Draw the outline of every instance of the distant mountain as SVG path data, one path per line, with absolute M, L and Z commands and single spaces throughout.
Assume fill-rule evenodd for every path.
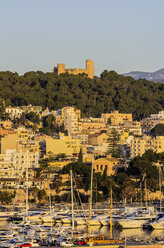
M 148 80 L 155 82 L 160 82 L 164 83 L 164 68 L 162 69 L 161 69 L 157 71 L 150 73 L 150 72 L 134 71 L 127 73 L 122 74 L 125 76 L 130 76 L 134 78 L 136 80 L 140 78 L 146 78 Z

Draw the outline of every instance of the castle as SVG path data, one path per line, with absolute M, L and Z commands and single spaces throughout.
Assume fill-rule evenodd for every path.
M 54 67 L 53 72 L 57 73 L 58 75 L 62 73 L 69 72 L 67 73 L 77 75 L 83 73 L 87 74 L 89 78 L 93 78 L 94 74 L 94 61 L 92 61 L 88 59 L 86 61 L 86 69 L 76 69 L 78 68 L 72 69 L 65 69 L 65 64 L 61 64 L 61 63 L 56 66 L 58 67 Z

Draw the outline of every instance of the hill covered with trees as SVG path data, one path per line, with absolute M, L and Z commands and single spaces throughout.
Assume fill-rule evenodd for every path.
M 51 109 L 58 109 L 68 105 L 72 105 L 82 110 L 83 115 L 97 117 L 101 115 L 101 113 L 108 112 L 115 110 L 118 110 L 123 113 L 133 113 L 134 118 L 139 119 L 143 117 L 146 117 L 153 113 L 156 113 L 164 108 L 164 84 L 151 82 L 144 79 L 135 80 L 131 77 L 127 77 L 118 74 L 114 71 L 109 71 L 105 70 L 100 76 L 90 79 L 84 74 L 76 76 L 77 75 L 70 75 L 67 73 L 59 75 L 59 76 L 54 73 L 44 73 L 40 71 L 34 72 L 28 72 L 20 76 L 16 73 L 8 72 L 0 72 L 0 98 L 6 101 L 5 102 L 6 106 L 18 106 L 31 104 L 34 105 L 40 105 L 44 108 L 48 106 Z

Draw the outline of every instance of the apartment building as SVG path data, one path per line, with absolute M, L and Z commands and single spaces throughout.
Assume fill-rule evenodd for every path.
M 33 178 L 35 173 L 33 169 L 38 168 L 38 153 L 36 152 L 17 152 L 14 150 L 6 150 L 6 153 L 4 154 L 0 154 L 0 178 L 12 179 L 16 179 L 20 180 L 21 178 L 25 178 L 26 172 L 28 168 L 28 174 L 29 178 Z
M 164 111 L 159 111 L 159 113 L 157 114 L 151 114 L 150 117 L 142 119 L 141 121 L 142 129 L 145 131 L 149 131 L 153 128 L 158 124 L 164 124 Z
M 134 158 L 136 156 L 142 156 L 145 152 L 145 151 L 150 149 L 158 153 L 164 152 L 164 136 L 158 136 L 155 138 L 153 138 L 149 136 L 144 136 L 140 137 L 133 137 L 132 141 L 131 139 L 130 150 L 130 154 L 131 158 Z
M 81 124 L 79 121 L 80 121 L 81 115 L 81 110 L 79 110 L 74 107 L 71 107 L 70 106 L 62 108 L 62 118 L 64 123 L 64 127 L 66 131 L 67 130 L 69 134 L 80 132 L 82 131 Z

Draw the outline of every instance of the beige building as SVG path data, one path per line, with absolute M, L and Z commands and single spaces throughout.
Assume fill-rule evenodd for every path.
M 130 154 L 132 158 L 138 156 L 138 155 L 141 156 L 145 153 L 145 151 L 150 149 L 154 151 L 155 152 L 159 153 L 164 152 L 164 136 L 158 136 L 155 138 L 153 138 L 149 136 L 144 136 L 140 137 L 133 137 L 132 141 L 131 139 L 130 150 Z
M 38 168 L 38 153 L 36 152 L 17 152 L 14 150 L 6 150 L 6 153 L 4 154 L 0 154 L 0 178 L 10 178 L 15 179 L 13 178 L 20 180 L 21 178 L 25 178 L 27 167 L 28 169 L 28 174 L 29 178 L 35 177 L 34 176 L 34 171 L 29 169 L 33 169 Z
M 96 145 L 94 146 L 102 145 L 104 143 L 108 143 L 108 140 L 109 136 L 105 133 L 101 133 L 99 134 L 92 134 L 88 136 L 88 144 L 91 145 Z
M 88 134 L 83 133 L 79 133 L 71 136 L 76 139 L 80 139 L 81 140 L 81 144 L 88 144 Z
M 124 124 L 125 121 L 130 121 L 131 123 L 132 119 L 132 114 L 128 114 L 120 113 L 118 111 L 114 111 L 110 113 L 105 113 L 101 114 L 101 117 L 107 125 L 108 121 L 110 125 L 112 125 L 116 126 L 122 124 Z M 109 120 L 110 118 L 110 122 Z
M 8 114 L 11 119 L 18 118 L 20 118 L 22 114 L 22 110 L 18 107 L 12 107 L 10 106 L 5 108 L 5 112 Z
M 88 75 L 89 78 L 93 78 L 94 74 L 94 61 L 92 61 L 88 59 L 87 61 L 86 59 L 86 69 L 65 69 L 65 64 L 61 64 L 61 63 L 56 66 L 58 67 L 54 67 L 54 68 L 53 72 L 57 73 L 59 75 L 62 73 L 68 72 L 67 73 L 76 75 L 84 73 Z
M 81 122 L 82 124 L 82 131 L 86 132 L 84 131 L 90 131 L 94 132 L 95 131 L 99 131 L 104 130 L 105 127 L 106 129 L 106 124 L 102 122 Z
M 95 172 L 100 172 L 102 175 L 104 171 L 107 166 L 107 175 L 109 176 L 114 174 L 119 164 L 119 160 L 116 158 L 114 158 L 109 155 L 106 157 L 100 158 L 96 160 L 94 160 L 94 168 Z
M 42 111 L 42 107 L 40 106 L 33 106 L 30 104 L 26 106 L 19 106 L 19 109 L 21 109 L 23 113 L 24 112 L 30 113 L 28 112 L 33 112 L 37 114 L 41 113 Z
M 74 139 L 70 136 L 64 136 L 64 134 L 60 133 L 59 139 L 56 139 L 51 137 L 47 137 L 46 140 L 46 154 L 48 155 L 49 152 L 54 154 L 56 155 L 61 153 L 65 153 L 68 156 L 77 156 L 79 152 L 81 147 L 81 143 L 80 139 Z
M 65 130 L 67 130 L 69 134 L 71 134 L 75 133 L 80 132 L 82 131 L 81 124 L 79 121 L 80 121 L 81 115 L 81 110 L 76 109 L 75 107 L 68 106 L 63 108 L 62 109 L 62 118 L 64 122 L 64 126 Z
M 150 117 L 142 119 L 141 121 L 142 129 L 145 131 L 149 131 L 153 128 L 158 124 L 164 124 L 164 111 L 159 111 L 159 113 L 157 114 L 151 114 Z
M 15 134 L 10 134 L 6 135 L 3 137 L 1 137 L 1 154 L 5 154 L 6 152 L 6 150 L 16 150 L 17 148 L 17 141 L 18 139 L 17 134 L 13 133 Z
M 96 156 L 102 156 L 106 155 L 106 152 L 107 154 L 109 144 L 107 143 L 103 143 L 101 144 L 96 146 L 94 145 L 95 146 L 91 145 L 86 145 L 85 148 L 82 149 L 85 151 L 86 155 L 92 154 Z
M 31 105 L 24 106 L 12 107 L 10 106 L 5 108 L 5 112 L 10 115 L 8 116 L 12 119 L 16 118 L 20 118 L 23 112 L 28 112 L 26 113 L 32 112 L 36 112 L 34 113 L 38 114 L 42 112 L 42 107 L 40 106 L 33 106 L 30 104 Z
M 17 152 L 33 152 L 38 154 L 39 157 L 40 152 L 39 147 L 39 143 L 38 141 L 30 140 L 26 139 L 26 136 L 25 138 L 23 137 L 22 139 L 22 133 L 20 136 L 20 133 L 12 134 L 5 135 L 4 137 L 1 137 L 1 154 L 6 154 L 7 150 L 9 150 Z
M 137 121 L 130 121 L 132 122 L 128 121 L 125 121 L 123 125 L 123 129 L 126 130 L 127 130 L 134 135 L 142 135 L 142 132 L 141 123 Z

